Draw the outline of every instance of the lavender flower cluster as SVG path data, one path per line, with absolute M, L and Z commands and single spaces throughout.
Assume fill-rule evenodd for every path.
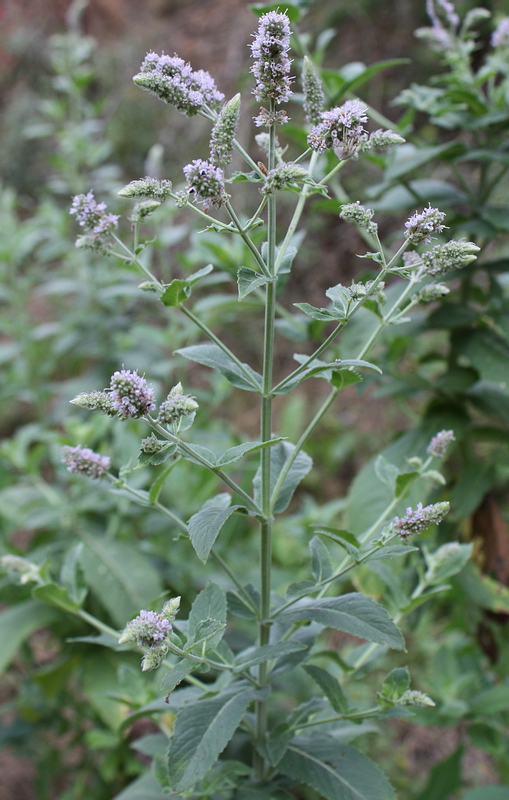
M 225 190 L 223 169 L 207 161 L 201 159 L 197 159 L 184 167 L 183 171 L 188 182 L 187 191 L 194 194 L 203 200 L 206 205 L 210 200 L 213 205 L 220 207 L 228 200 L 228 195 Z
M 427 529 L 433 524 L 439 524 L 448 512 L 450 505 L 448 502 L 442 502 L 424 507 L 419 502 L 415 511 L 410 507 L 406 509 L 406 514 L 403 518 L 395 517 L 392 521 L 392 530 L 404 538 L 412 535 L 416 535 Z
M 184 394 L 182 384 L 178 383 L 169 393 L 165 401 L 161 404 L 158 415 L 158 422 L 164 424 L 174 424 L 179 422 L 184 416 L 188 416 L 194 413 L 199 407 L 194 397 Z
M 494 48 L 509 48 L 509 16 L 502 19 L 492 35 L 491 43 Z
M 135 644 L 139 646 L 148 648 L 142 661 L 142 671 L 148 671 L 160 666 L 168 650 L 170 636 L 172 629 L 172 624 L 178 612 L 180 604 L 180 596 L 167 601 L 160 614 L 153 611 L 141 610 L 139 616 L 127 623 L 119 638 L 119 644 Z
M 105 203 L 98 203 L 95 199 L 92 191 L 85 194 L 78 195 L 73 198 L 70 214 L 75 215 L 79 225 L 85 230 L 85 235 L 78 238 L 76 243 L 78 247 L 87 247 L 91 249 L 104 250 L 108 236 L 117 228 L 119 216 L 113 214 L 107 213 Z
M 431 243 L 433 233 L 440 233 L 447 228 L 443 223 L 445 220 L 445 214 L 437 209 L 430 206 L 421 212 L 417 212 L 409 218 L 405 224 L 405 236 L 408 241 L 413 244 L 418 244 L 422 242 L 425 244 Z
M 359 100 L 349 100 L 341 106 L 324 112 L 320 116 L 320 122 L 315 125 L 308 136 L 308 143 L 311 148 L 321 154 L 332 148 L 340 161 L 351 157 L 356 153 L 363 142 L 367 141 L 368 135 L 363 125 L 367 121 L 366 108 Z
M 208 72 L 202 70 L 194 71 L 190 65 L 176 55 L 172 57 L 164 54 L 160 55 L 150 51 L 146 56 L 140 68 L 140 73 L 133 78 L 134 82 L 141 88 L 151 92 L 165 102 L 173 106 L 188 116 L 193 116 L 206 107 L 217 108 L 224 98 L 223 94 L 219 92 L 213 79 Z
M 435 435 L 431 440 L 427 448 L 428 453 L 433 456 L 440 459 L 444 458 L 449 447 L 455 439 L 454 432 L 451 430 L 446 430 L 444 429 Z
M 76 472 L 89 477 L 95 478 L 99 478 L 105 474 L 110 466 L 110 458 L 106 456 L 102 456 L 89 448 L 85 448 L 79 445 L 74 447 L 66 446 L 62 447 L 62 462 L 66 465 L 69 472 Z
M 110 390 L 112 402 L 112 406 L 117 412 L 120 419 L 125 420 L 129 418 L 138 418 L 143 416 L 155 408 L 153 388 L 149 387 L 145 379 L 138 375 L 137 371 L 121 370 L 116 372 L 111 376 Z
M 251 70 L 256 79 L 254 94 L 258 102 L 271 101 L 279 104 L 288 101 L 292 93 L 290 89 L 291 81 L 289 76 L 291 64 L 288 54 L 290 43 L 290 29 L 289 20 L 286 14 L 271 11 L 261 16 L 257 33 L 251 46 L 252 55 L 255 60 Z

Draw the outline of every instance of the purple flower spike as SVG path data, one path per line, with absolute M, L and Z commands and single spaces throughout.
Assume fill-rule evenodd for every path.
M 450 445 L 455 439 L 454 432 L 451 430 L 442 430 L 432 438 L 427 448 L 427 452 L 434 457 L 441 459 L 445 456 Z
M 311 148 L 320 154 L 332 148 L 340 160 L 345 160 L 356 154 L 368 137 L 363 125 L 367 120 L 366 107 L 360 101 L 352 100 L 321 114 L 320 121 L 311 131 L 308 137 L 308 143 Z
M 155 408 L 154 393 L 152 388 L 148 386 L 146 380 L 137 374 L 137 371 L 122 370 L 115 372 L 111 378 L 110 389 L 112 400 L 112 406 L 117 412 L 119 417 L 123 420 L 130 418 L 138 418 L 143 416 Z
M 62 462 L 66 465 L 69 472 L 76 472 L 89 477 L 95 478 L 99 478 L 105 474 L 110 466 L 110 458 L 106 456 L 102 456 L 95 452 L 89 448 L 84 448 L 79 445 L 75 447 L 66 446 L 62 448 Z
M 405 516 L 402 518 L 395 517 L 392 522 L 392 528 L 394 532 L 405 538 L 412 535 L 416 535 L 427 529 L 433 524 L 439 524 L 448 512 L 450 505 L 448 502 L 442 502 L 433 505 L 429 505 L 423 508 L 422 503 L 418 503 L 415 512 L 411 507 L 407 508 Z
M 431 242 L 433 233 L 440 233 L 447 228 L 443 223 L 445 220 L 445 214 L 437 209 L 430 206 L 421 212 L 416 212 L 413 216 L 409 218 L 405 224 L 406 229 L 405 236 L 410 243 L 417 244 L 422 242 L 426 244 Z
M 172 57 L 164 54 L 160 55 L 150 52 L 143 61 L 139 74 L 134 77 L 134 82 L 141 88 L 149 91 L 188 116 L 193 116 L 206 107 L 217 108 L 224 98 L 223 94 L 218 91 L 214 81 L 208 72 L 202 70 L 194 71 L 190 65 L 176 55 Z
M 69 214 L 75 215 L 79 224 L 84 230 L 84 235 L 78 238 L 76 244 L 80 247 L 87 247 L 91 249 L 101 250 L 105 248 L 107 237 L 117 228 L 119 216 L 106 212 L 106 205 L 95 200 L 93 192 L 74 196 Z
M 292 94 L 290 89 L 291 81 L 289 75 L 291 64 L 288 54 L 290 43 L 290 26 L 289 19 L 286 14 L 271 11 L 261 16 L 257 33 L 251 46 L 254 63 L 251 70 L 257 80 L 254 92 L 257 102 L 272 101 L 278 103 L 287 102 Z
M 228 197 L 224 185 L 224 175 L 222 169 L 213 165 L 212 163 L 200 159 L 199 158 L 186 166 L 183 170 L 188 183 L 187 190 L 195 194 L 206 202 L 210 200 L 215 205 L 219 207 L 227 201 Z

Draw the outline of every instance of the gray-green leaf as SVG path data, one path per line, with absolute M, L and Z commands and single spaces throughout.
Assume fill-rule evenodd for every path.
M 241 365 L 232 359 L 216 344 L 199 344 L 179 349 L 175 352 L 194 362 L 216 369 L 234 386 L 250 391 L 260 392 L 262 388 L 262 377 L 257 373 L 247 364 L 242 363 Z
M 350 593 L 339 597 L 302 600 L 294 607 L 281 613 L 279 619 L 286 622 L 313 621 L 328 627 L 343 631 L 367 640 L 392 647 L 399 650 L 405 650 L 404 641 L 400 631 L 391 619 L 386 610 L 372 599 L 360 593 Z
M 211 550 L 221 529 L 230 516 L 241 507 L 237 505 L 226 508 L 218 507 L 213 507 L 203 508 L 191 517 L 188 524 L 188 528 L 191 541 L 196 553 L 202 562 L 206 563 Z

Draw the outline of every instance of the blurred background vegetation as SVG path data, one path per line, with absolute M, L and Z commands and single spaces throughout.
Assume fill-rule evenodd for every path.
M 414 30 L 428 23 L 424 0 L 318 0 L 304 4 L 297 45 L 319 51 L 329 98 L 368 65 L 405 58 L 358 84 L 359 97 L 401 129 L 410 146 L 399 159 L 380 157 L 347 172 L 332 201 L 314 200 L 304 222 L 308 232 L 289 286 L 290 299 L 321 306 L 326 288 L 366 273 L 356 256 L 366 248 L 358 233 L 337 220 L 338 202 L 348 194 L 377 208 L 386 241 L 415 208 L 431 202 L 447 210 L 450 232 L 483 244 L 481 263 L 452 279 L 455 292 L 444 308 L 424 313 L 385 336 L 376 354 L 387 378 L 363 382 L 322 426 L 310 450 L 317 465 L 293 513 L 282 521 L 275 555 L 281 571 L 300 577 L 310 522 L 331 523 L 346 507 L 351 526 L 360 525 L 367 498 L 376 495 L 373 458 L 380 449 L 397 464 L 443 427 L 454 428 L 459 442 L 449 463 L 446 495 L 453 502 L 450 522 L 423 542 L 430 547 L 456 538 L 475 542 L 474 563 L 461 573 L 444 596 L 413 613 L 406 629 L 414 686 L 430 693 L 438 708 L 419 711 L 414 722 L 394 720 L 384 738 L 369 734 L 362 744 L 383 765 L 403 797 L 413 800 L 451 800 L 478 786 L 509 781 L 507 734 L 509 700 L 507 622 L 509 616 L 508 453 L 509 433 L 509 326 L 507 141 L 509 93 L 483 106 L 474 88 L 451 78 L 440 98 L 408 93 L 395 106 L 394 99 L 413 84 L 426 86 L 449 71 Z M 205 155 L 209 131 L 202 119 L 187 120 L 138 90 L 131 82 L 147 50 L 178 54 L 197 68 L 208 69 L 227 98 L 242 90 L 245 112 L 251 87 L 248 46 L 256 18 L 242 0 L 148 0 L 77 0 L 7 0 L 0 11 L 0 170 L 2 183 L 0 201 L 0 435 L 0 553 L 12 552 L 63 568 L 78 551 L 90 592 L 89 607 L 118 627 L 139 610 L 129 590 L 119 583 L 107 590 L 100 576 L 105 553 L 136 569 L 142 564 L 158 588 L 190 598 L 205 581 L 205 571 L 190 565 L 179 542 L 168 565 L 168 532 L 155 513 L 132 506 L 125 498 L 68 476 L 59 463 L 61 444 L 108 444 L 118 465 L 136 456 L 141 430 L 80 414 L 67 404 L 79 391 L 104 387 L 119 364 L 141 369 L 166 388 L 183 378 L 210 413 L 198 423 L 203 444 L 214 437 L 232 447 L 242 431 L 255 438 L 250 413 L 224 380 L 183 364 L 171 351 L 197 339 L 187 321 L 158 310 L 137 288 L 140 278 L 128 267 L 74 248 L 75 226 L 68 212 L 72 195 L 92 189 L 115 213 L 128 213 L 115 190 L 145 173 L 178 181 L 184 163 Z M 14 587 L 0 577 L 3 609 L 0 696 L 3 723 L 0 800 L 111 799 L 145 769 L 151 752 L 131 744 L 157 730 L 148 713 L 126 726 L 126 708 L 142 708 L 161 692 L 137 673 L 137 658 L 67 640 L 91 633 L 83 623 L 33 601 L 27 588 Z M 180 210 L 159 211 L 152 267 L 166 279 L 214 262 L 221 299 L 212 304 L 204 294 L 195 307 L 248 361 L 258 358 L 247 316 L 239 329 L 236 322 L 236 297 L 221 275 L 237 268 L 243 254 L 212 233 L 198 238 Z M 210 480 L 201 470 L 185 468 L 167 490 L 185 519 L 210 495 Z M 278 434 L 296 437 L 322 394 L 321 381 L 312 382 L 280 413 Z M 301 318 L 289 323 L 278 369 L 288 367 L 302 327 L 319 338 L 324 325 Z M 387 575 L 358 570 L 355 587 L 382 596 L 390 591 Z M 480 69 L 488 52 L 493 20 L 481 20 L 472 64 Z M 508 12 L 504 0 L 482 3 L 496 22 Z M 251 114 L 244 112 L 240 139 L 252 142 Z M 299 129 L 288 126 L 288 139 L 299 143 Z M 456 2 L 462 16 L 476 4 Z M 135 478 L 141 488 L 147 479 L 142 469 Z

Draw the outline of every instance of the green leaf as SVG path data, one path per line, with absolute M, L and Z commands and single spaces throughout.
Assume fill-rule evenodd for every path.
M 159 783 L 151 773 L 148 773 L 135 780 L 121 792 L 114 797 L 113 800 L 167 800 L 168 796 L 163 790 Z
M 407 472 L 399 474 L 396 480 L 395 492 L 396 496 L 402 496 L 413 484 L 420 476 L 419 472 L 414 471 L 412 472 Z
M 338 681 L 330 673 L 323 669 L 313 665 L 308 665 L 303 667 L 307 673 L 321 689 L 325 696 L 329 701 L 333 709 L 339 714 L 347 712 L 349 707 L 348 702 Z
M 53 607 L 32 599 L 28 599 L 20 602 L 15 605 L 0 612 L 0 640 L 2 644 L 0 651 L 0 675 L 4 671 L 16 654 L 20 646 L 35 630 L 50 625 L 62 616 Z
M 450 545 L 446 545 L 438 549 L 435 553 L 429 554 L 425 553 L 428 569 L 426 575 L 426 581 L 428 585 L 435 585 L 440 584 L 452 576 L 457 574 L 465 567 L 471 556 L 473 548 L 473 543 L 464 544 L 454 543 L 454 548 Z
M 354 748 L 330 736 L 321 734 L 311 738 L 297 737 L 290 744 L 278 768 L 294 782 L 309 785 L 328 800 L 395 800 L 394 792 L 384 776 L 369 759 Z
M 149 491 L 149 499 L 151 503 L 156 503 L 158 499 L 163 487 L 166 480 L 169 474 L 176 465 L 177 462 L 173 462 L 164 470 L 160 473 L 152 485 Z
M 190 652 L 198 646 L 202 649 L 203 644 L 213 641 L 207 649 L 214 649 L 218 644 L 223 634 L 226 624 L 214 619 L 204 619 L 199 621 L 193 629 L 193 633 L 187 640 L 185 648 L 186 652 Z
M 239 689 L 238 685 L 232 690 L 224 692 L 211 699 L 203 699 L 195 703 L 184 706 L 177 714 L 170 744 L 168 766 L 172 791 L 183 792 L 192 788 L 212 767 L 234 734 L 255 694 L 252 690 Z
M 509 796 L 509 785 L 501 786 L 503 785 L 484 785 L 480 788 L 472 789 L 466 792 L 461 798 L 461 800 L 508 800 Z
M 329 578 L 332 574 L 333 570 L 331 558 L 328 549 L 318 536 L 314 536 L 310 541 L 309 546 L 312 560 L 311 563 L 312 574 L 316 582 L 318 583 Z
M 420 167 L 429 162 L 444 156 L 451 157 L 463 153 L 465 148 L 457 142 L 452 142 L 436 146 L 424 147 L 416 147 L 415 145 L 408 143 L 403 144 L 394 149 L 393 158 L 392 162 L 385 172 L 385 177 L 389 180 L 394 180 L 399 178 Z
M 189 617 L 187 634 L 189 639 L 193 640 L 200 624 L 204 620 L 215 620 L 221 624 L 223 629 L 226 625 L 227 606 L 226 599 L 226 595 L 219 585 L 209 581 L 206 587 L 202 590 L 193 603 Z M 222 630 L 215 635 L 217 636 L 210 641 L 210 648 L 213 649 L 218 644 L 222 637 Z
M 346 318 L 347 313 L 352 301 L 351 295 L 347 288 L 339 284 L 326 290 L 325 294 L 333 303 L 334 310 L 340 314 L 340 319 Z
M 471 699 L 469 703 L 471 713 L 477 716 L 489 716 L 509 709 L 509 685 L 505 684 L 492 687 L 478 694 Z
M 270 644 L 254 648 L 250 648 L 248 652 L 245 651 L 236 656 L 234 672 L 245 670 L 257 664 L 280 658 L 299 651 L 307 649 L 305 645 L 298 642 L 281 642 L 277 644 Z
M 139 547 L 128 543 L 95 536 L 81 529 L 80 535 L 85 544 L 81 557 L 81 562 L 86 581 L 97 598 L 109 612 L 117 625 L 122 628 L 128 619 L 138 614 L 141 609 L 149 607 L 152 602 L 163 590 L 160 575 L 140 551 Z
M 304 451 L 300 451 L 287 474 L 284 480 L 275 503 L 274 512 L 279 513 L 285 510 L 288 506 L 297 486 L 312 468 L 312 459 Z M 275 488 L 278 477 L 287 461 L 295 449 L 294 445 L 288 442 L 280 442 L 271 448 L 271 494 Z M 261 503 L 261 468 L 259 467 L 253 480 L 255 502 Z
M 278 617 L 286 622 L 313 621 L 325 626 L 340 630 L 370 641 L 389 646 L 400 651 L 405 649 L 404 641 L 400 632 L 383 607 L 370 598 L 360 593 L 350 593 L 340 597 L 330 598 L 319 598 L 300 601 L 298 606 L 282 612 Z
M 73 612 L 80 608 L 80 604 L 72 600 L 67 589 L 54 583 L 51 583 L 35 587 L 32 592 L 33 597 L 43 602 L 65 611 Z
M 416 800 L 429 800 L 430 797 L 434 800 L 447 800 L 459 790 L 463 783 L 461 773 L 461 769 L 463 749 L 460 745 L 449 757 L 432 767 L 428 781 L 425 789 L 417 796 Z
M 162 302 L 169 307 L 173 307 L 181 305 L 186 299 L 190 298 L 192 286 L 203 277 L 208 274 L 213 270 L 213 266 L 209 264 L 205 267 L 189 276 L 187 279 L 175 279 L 166 287 L 161 297 Z
M 161 688 L 168 693 L 174 690 L 177 685 L 192 671 L 195 666 L 191 661 L 184 659 L 176 664 L 173 668 L 166 673 L 161 682 Z
M 239 270 L 237 274 L 239 301 L 243 299 L 254 290 L 268 282 L 268 279 L 263 275 L 249 268 L 243 266 Z
M 381 453 L 376 459 L 374 463 L 374 467 L 375 473 L 381 482 L 388 486 L 393 494 L 395 493 L 396 480 L 399 474 L 399 470 L 397 466 L 388 461 Z
M 322 526 L 315 530 L 315 533 L 325 535 L 342 545 L 344 542 L 354 547 L 359 548 L 360 544 L 356 536 L 348 531 L 328 526 Z
M 242 364 L 243 369 L 235 362 L 216 344 L 206 344 L 200 344 L 178 349 L 174 352 L 179 354 L 192 361 L 217 370 L 234 386 L 250 391 L 258 392 L 262 390 L 262 377 L 257 373 L 247 364 Z
M 60 580 L 62 585 L 66 588 L 69 593 L 71 600 L 81 605 L 87 593 L 87 589 L 84 585 L 82 569 L 79 562 L 84 543 L 80 543 L 70 549 L 65 556 L 60 573 Z
M 234 463 L 242 458 L 246 454 L 258 451 L 266 447 L 270 447 L 284 440 L 285 437 L 278 437 L 265 442 L 256 441 L 248 442 L 242 444 L 228 449 L 220 456 L 216 459 L 216 467 L 222 467 Z
M 204 467 L 204 460 L 206 462 L 205 466 L 214 467 L 216 462 L 216 456 L 214 452 L 207 448 L 196 444 L 185 443 L 185 449 L 179 446 L 179 451 L 183 458 Z
M 410 675 L 407 667 L 393 669 L 385 679 L 382 686 L 381 695 L 388 700 L 394 702 L 398 700 L 410 686 Z
M 237 505 L 226 508 L 218 507 L 211 507 L 203 508 L 191 517 L 188 523 L 189 536 L 196 553 L 202 562 L 206 563 L 211 550 L 222 527 L 234 512 L 241 507 Z
M 313 319 L 321 321 L 328 321 L 344 319 L 344 315 L 329 309 L 314 307 L 307 303 L 294 303 L 294 306 Z

